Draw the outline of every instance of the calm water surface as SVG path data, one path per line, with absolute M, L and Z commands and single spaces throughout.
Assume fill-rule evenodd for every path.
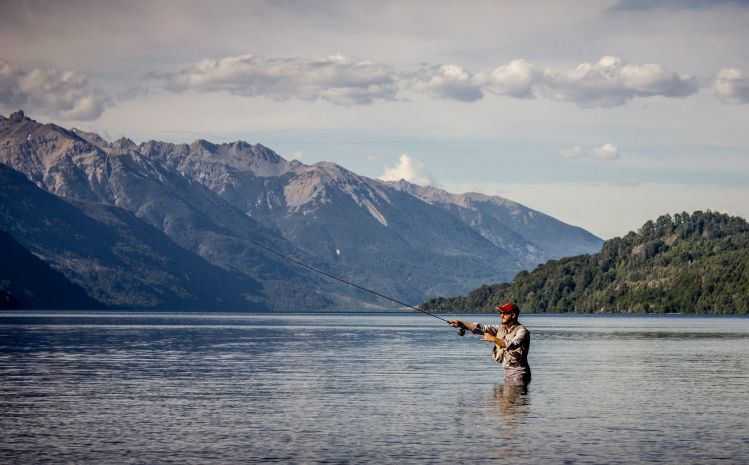
M 270 315 L 0 313 L 0 463 L 342 463 L 749 463 L 749 318 L 696 317 L 524 316 L 520 319 L 531 331 L 533 381 L 526 390 L 502 386 L 501 368 L 490 359 L 490 346 L 471 335 L 460 338 L 445 323 L 421 314 Z M 496 315 L 461 317 L 473 321 L 495 322 Z

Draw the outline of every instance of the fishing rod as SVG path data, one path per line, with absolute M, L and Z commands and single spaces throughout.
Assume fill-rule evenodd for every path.
M 282 258 L 301 267 L 356 288 L 393 302 L 430 316 L 449 324 L 449 321 L 434 314 L 378 292 L 367 288 L 326 272 L 311 266 L 281 253 L 266 246 L 252 239 L 247 238 L 247 240 L 263 250 Z M 465 333 L 461 327 L 458 333 L 462 336 L 461 332 Z

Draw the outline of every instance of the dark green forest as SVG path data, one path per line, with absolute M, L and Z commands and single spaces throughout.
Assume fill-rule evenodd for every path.
M 749 312 L 749 225 L 744 219 L 714 212 L 698 212 L 665 215 L 644 224 L 638 231 L 606 241 L 598 254 L 582 255 L 546 262 L 530 272 L 524 271 L 517 274 L 510 283 L 484 285 L 464 296 L 432 299 L 422 304 L 421 309 L 437 311 L 493 311 L 496 305 L 514 300 L 524 312 L 583 313 L 683 313 L 736 314 Z

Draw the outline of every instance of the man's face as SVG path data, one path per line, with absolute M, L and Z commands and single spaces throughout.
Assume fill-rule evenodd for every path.
M 501 312 L 500 315 L 501 323 L 504 325 L 510 324 L 514 322 L 515 318 L 515 314 L 512 312 Z

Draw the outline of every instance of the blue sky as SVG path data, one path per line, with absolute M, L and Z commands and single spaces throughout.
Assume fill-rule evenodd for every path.
M 218 143 L 240 139 L 270 147 L 286 157 L 312 163 L 326 159 L 371 178 L 403 178 L 457 192 L 476 191 L 506 197 L 608 238 L 624 234 L 661 214 L 708 208 L 749 218 L 749 53 L 749 1 L 653 1 L 416 2 L 338 2 L 334 1 L 230 2 L 196 2 L 24 1 L 3 3 L 0 19 L 0 108 L 5 115 L 21 107 L 33 118 L 97 132 L 110 139 L 126 136 L 138 142 L 150 139 L 186 142 L 202 137 Z

